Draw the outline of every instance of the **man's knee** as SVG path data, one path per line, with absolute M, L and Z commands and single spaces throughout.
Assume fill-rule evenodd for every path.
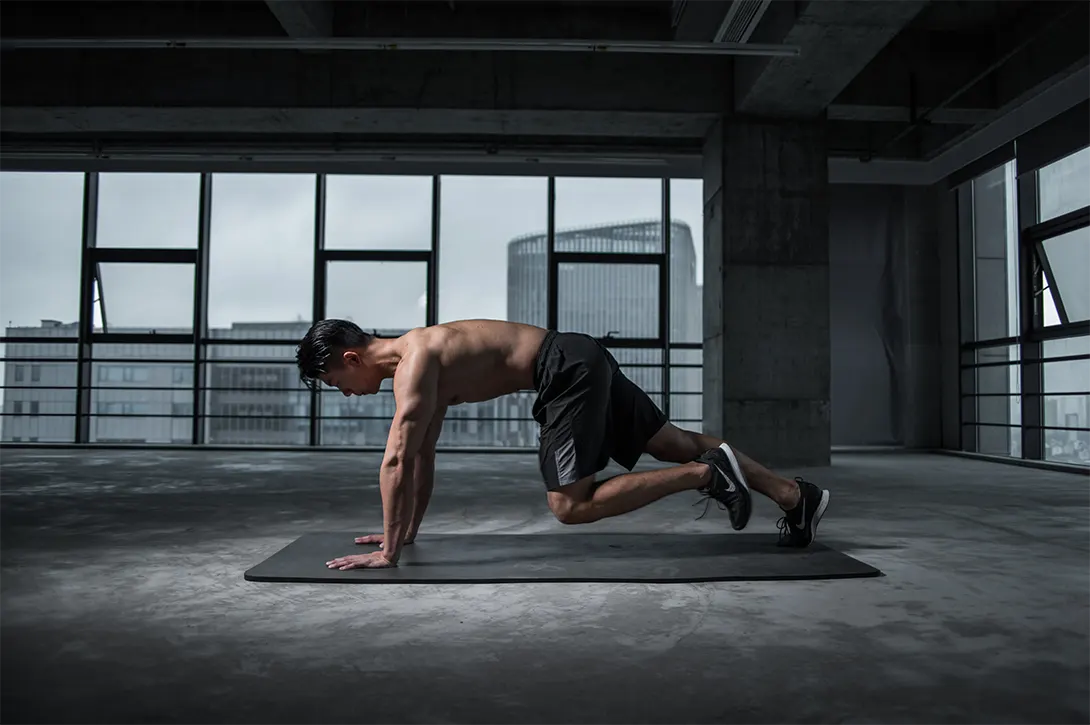
M 549 505 L 556 519 L 561 523 L 567 525 L 573 525 L 587 522 L 582 512 L 584 507 L 581 504 L 566 502 Z
M 573 483 L 549 491 L 547 495 L 548 505 L 557 520 L 562 524 L 571 525 L 585 523 L 590 523 L 593 519 L 590 503 L 596 484 L 593 475 Z

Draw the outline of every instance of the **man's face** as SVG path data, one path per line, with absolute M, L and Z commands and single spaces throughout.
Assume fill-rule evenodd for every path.
M 381 378 L 377 373 L 366 366 L 356 352 L 347 351 L 342 356 L 341 365 L 319 377 L 326 385 L 339 389 L 345 396 L 374 394 L 378 392 L 381 384 Z

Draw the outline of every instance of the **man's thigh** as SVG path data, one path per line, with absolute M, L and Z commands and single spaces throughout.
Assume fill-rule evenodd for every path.
M 542 427 L 539 451 L 540 468 L 547 489 L 551 491 L 583 481 L 605 468 L 611 455 L 609 389 L 591 387 L 577 392 L 563 401 L 557 401 L 559 406 L 547 425 Z

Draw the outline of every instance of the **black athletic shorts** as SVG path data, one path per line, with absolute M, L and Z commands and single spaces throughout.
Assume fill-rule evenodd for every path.
M 644 451 L 647 443 L 668 420 L 648 395 L 622 373 L 616 360 L 605 347 L 592 337 L 584 334 L 548 331 L 535 362 L 534 383 L 538 396 L 533 407 L 533 418 L 541 426 L 539 455 L 541 471 L 549 491 L 572 483 L 605 469 L 610 458 L 631 471 Z

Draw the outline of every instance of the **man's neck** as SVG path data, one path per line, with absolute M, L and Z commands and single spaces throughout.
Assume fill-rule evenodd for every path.
M 384 379 L 392 377 L 403 356 L 403 345 L 400 338 L 391 339 L 375 338 L 363 349 L 359 351 L 361 358 L 367 365 L 377 368 L 382 371 Z

